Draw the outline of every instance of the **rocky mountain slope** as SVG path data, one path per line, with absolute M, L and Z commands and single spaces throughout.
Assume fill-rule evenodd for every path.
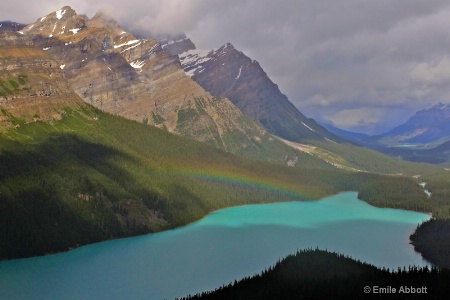
M 73 92 L 69 84 L 64 80 L 63 75 L 58 63 L 42 50 L 36 48 L 24 46 L 0 46 L 0 106 L 1 110 L 0 119 L 0 131 L 14 126 L 18 126 L 18 122 L 23 122 L 27 123 L 36 121 L 60 119 L 68 108 L 79 108 L 83 103 L 79 97 Z
M 289 164 L 314 159 L 318 165 L 330 165 L 287 146 L 270 135 L 264 128 L 247 117 L 225 97 L 216 97 L 205 90 L 184 73 L 177 56 L 170 54 L 195 47 L 192 42 L 184 37 L 176 37 L 164 44 L 152 39 L 139 39 L 126 31 L 116 21 L 99 12 L 92 18 L 77 14 L 71 7 L 65 7 L 38 19 L 13 35 L 5 33 L 3 43 L 9 44 L 35 46 L 57 62 L 57 66 L 67 79 L 75 92 L 86 102 L 110 113 L 162 128 L 174 133 L 184 135 L 228 151 L 246 156 Z
M 342 141 L 342 139 L 329 132 L 313 120 L 305 117 L 287 98 L 271 80 L 256 60 L 251 59 L 241 52 L 235 49 L 232 44 L 228 43 L 214 50 L 190 50 L 178 55 L 187 75 L 216 97 L 225 97 L 231 100 L 243 113 L 261 124 L 269 131 L 285 139 L 296 142 L 308 142 L 312 140 L 323 140 Z
M 168 52 L 173 55 L 178 55 L 182 53 L 187 51 L 196 49 L 195 44 L 188 38 L 187 38 L 185 34 L 179 34 L 181 35 L 171 36 L 164 36 L 158 39 L 159 41 L 160 39 L 161 47 Z

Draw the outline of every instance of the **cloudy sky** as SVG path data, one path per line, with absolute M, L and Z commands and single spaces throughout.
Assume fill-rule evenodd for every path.
M 445 0 L 271 0 L 120 0 L 34 1 L 17 0 L 3 3 L 0 12 L 0 19 L 29 23 L 65 5 L 69 5 L 78 12 L 91 16 L 100 9 L 115 17 L 123 26 L 142 34 L 155 34 L 185 32 L 199 48 L 208 49 L 230 42 L 238 49 L 259 62 L 271 78 L 298 108 L 309 117 L 332 123 L 342 128 L 371 133 L 383 131 L 403 122 L 416 111 L 430 106 L 438 102 L 450 103 L 450 1 Z

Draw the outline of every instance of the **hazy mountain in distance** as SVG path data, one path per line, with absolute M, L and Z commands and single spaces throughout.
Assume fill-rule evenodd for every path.
M 384 138 L 391 139 L 399 143 L 422 144 L 443 142 L 450 139 L 450 106 L 442 103 L 437 103 L 437 104 L 427 109 L 420 110 L 406 122 L 402 125 L 398 126 L 387 132 L 378 136 L 379 139 Z
M 324 125 L 328 130 L 338 135 L 346 138 L 354 142 L 396 157 L 415 162 L 424 162 L 436 164 L 447 164 L 450 160 L 450 106 L 442 103 L 439 103 L 429 108 L 418 111 L 415 115 L 410 118 L 404 123 L 381 135 L 371 136 L 359 133 L 355 133 L 337 128 L 329 124 Z

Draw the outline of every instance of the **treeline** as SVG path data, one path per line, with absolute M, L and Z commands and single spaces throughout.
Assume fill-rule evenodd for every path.
M 371 299 L 378 299 L 392 296 L 396 299 L 445 299 L 450 291 L 448 283 L 450 279 L 450 270 L 424 267 L 409 267 L 393 271 L 384 269 L 380 269 L 366 263 L 360 262 L 343 255 L 316 249 L 298 251 L 295 255 L 291 255 L 259 274 L 252 277 L 248 277 L 221 287 L 214 291 L 204 292 L 193 296 L 189 295 L 179 300 L 216 299 L 250 300 L 255 299 Z

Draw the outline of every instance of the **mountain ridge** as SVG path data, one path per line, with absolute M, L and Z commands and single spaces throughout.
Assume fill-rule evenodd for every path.
M 311 140 L 331 140 L 337 142 L 343 142 L 344 140 L 329 132 L 313 120 L 306 117 L 296 108 L 271 80 L 256 60 L 252 60 L 243 53 L 239 51 L 229 42 L 213 50 L 201 50 L 195 49 L 179 54 L 180 61 L 186 74 L 216 97 L 227 97 L 246 115 L 263 125 L 268 131 L 288 140 L 296 142 L 305 142 Z

